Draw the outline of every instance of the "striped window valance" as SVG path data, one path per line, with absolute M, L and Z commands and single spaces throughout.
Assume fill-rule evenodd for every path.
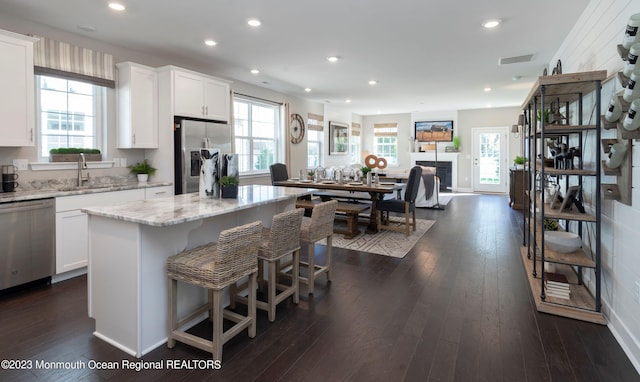
M 324 119 L 323 115 L 314 114 L 312 113 L 308 113 L 308 119 L 307 124 L 308 130 L 321 131 L 323 131 L 324 121 Z
M 104 53 L 43 37 L 39 36 L 33 36 L 39 39 L 34 45 L 34 70 L 35 74 L 49 75 L 62 77 L 91 83 L 97 85 L 115 88 L 114 64 L 112 55 Z
M 360 136 L 360 129 L 361 125 L 358 123 L 352 122 L 351 131 L 351 135 L 354 136 Z
M 381 123 L 377 124 L 374 124 L 374 136 L 378 137 L 382 137 L 386 136 L 389 137 L 393 137 L 397 136 L 397 123 Z

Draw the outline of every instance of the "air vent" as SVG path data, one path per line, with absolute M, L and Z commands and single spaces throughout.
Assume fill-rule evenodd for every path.
M 530 62 L 533 56 L 533 54 L 529 54 L 527 55 L 517 56 L 504 58 L 500 58 L 499 61 L 499 65 L 515 64 L 517 63 Z

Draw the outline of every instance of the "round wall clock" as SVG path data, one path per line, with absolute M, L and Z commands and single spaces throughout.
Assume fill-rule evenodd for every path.
M 296 144 L 300 143 L 303 140 L 305 132 L 305 125 L 303 117 L 299 114 L 295 113 L 291 114 L 290 129 L 291 143 Z

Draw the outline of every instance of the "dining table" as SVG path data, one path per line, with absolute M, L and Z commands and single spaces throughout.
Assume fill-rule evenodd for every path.
M 350 181 L 340 182 L 332 180 L 322 180 L 318 181 L 308 180 L 302 180 L 295 178 L 274 182 L 273 185 L 278 186 L 304 188 L 312 188 L 320 190 L 347 192 L 334 195 L 337 198 L 345 198 L 350 199 L 350 196 L 356 197 L 356 192 L 361 192 L 368 193 L 371 204 L 368 227 L 367 225 L 366 233 L 378 233 L 377 222 L 377 201 L 383 199 L 385 195 L 400 191 L 404 188 L 406 184 L 393 182 L 385 182 L 381 181 L 370 185 L 365 182 Z M 322 192 L 322 198 L 332 195 Z

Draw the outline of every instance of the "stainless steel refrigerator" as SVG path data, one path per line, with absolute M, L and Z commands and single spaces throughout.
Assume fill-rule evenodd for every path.
M 200 162 L 200 148 L 214 148 L 219 149 L 220 155 L 231 154 L 233 150 L 233 137 L 231 125 L 226 123 L 219 123 L 185 119 L 177 117 L 174 121 L 174 125 L 175 189 L 175 194 L 191 193 L 199 191 Z M 220 165 L 218 165 L 218 176 L 225 175 L 219 173 Z

